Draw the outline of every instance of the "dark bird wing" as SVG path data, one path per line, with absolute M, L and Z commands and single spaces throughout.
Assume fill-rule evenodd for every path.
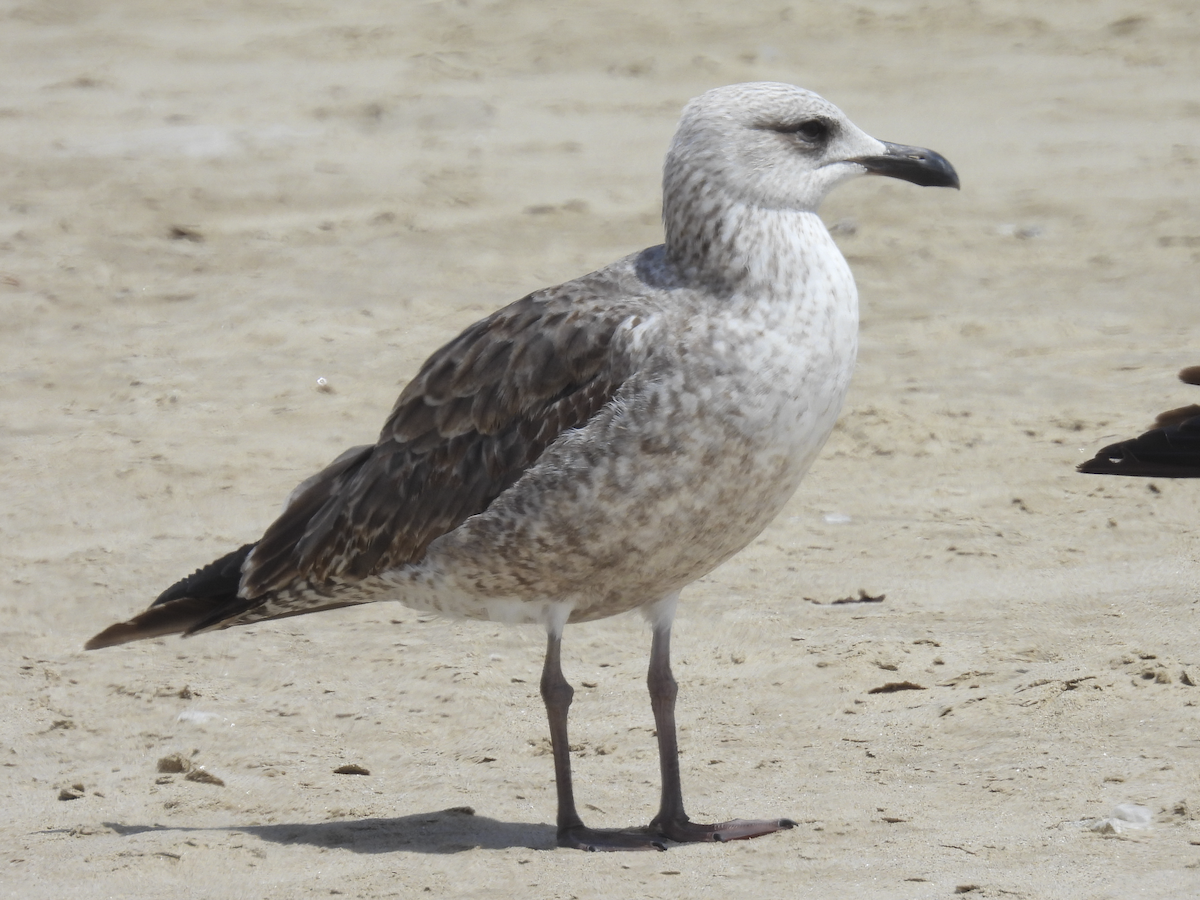
M 1157 416 L 1154 428 L 1136 438 L 1112 444 L 1099 451 L 1094 458 L 1078 466 L 1078 471 L 1091 474 L 1104 474 L 1172 478 L 1200 477 L 1200 405 L 1194 404 L 1165 412 Z M 1200 386 L 1200 365 L 1183 369 L 1179 374 L 1180 381 Z
M 400 396 L 375 445 L 354 448 L 295 489 L 283 513 L 256 544 L 247 545 L 191 575 L 165 591 L 145 613 L 96 635 L 86 646 L 91 649 L 174 632 L 193 632 L 237 618 L 263 604 L 273 593 L 304 582 L 312 599 L 278 617 L 346 605 L 323 586 L 360 580 L 384 570 L 421 560 L 430 542 L 486 508 L 522 475 L 563 432 L 582 426 L 613 398 L 630 371 L 628 356 L 615 340 L 622 323 L 633 314 L 627 305 L 597 299 L 617 293 L 599 274 L 531 295 L 474 324 L 432 356 Z
M 304 578 L 311 581 L 354 580 L 421 559 L 430 542 L 486 508 L 526 470 L 561 433 L 584 424 L 613 397 L 627 374 L 612 352 L 613 336 L 625 315 L 618 309 L 598 318 L 590 304 L 575 305 L 571 296 L 535 294 L 473 325 L 431 357 L 400 396 L 377 442 L 331 477 L 319 476 L 302 486 L 280 518 L 270 526 L 248 559 L 242 589 L 251 598 Z
M 1200 407 L 1184 407 L 1196 412 L 1192 415 L 1167 426 L 1153 429 L 1134 439 L 1112 444 L 1099 451 L 1094 458 L 1079 466 L 1078 470 L 1085 473 L 1172 478 L 1200 477 Z

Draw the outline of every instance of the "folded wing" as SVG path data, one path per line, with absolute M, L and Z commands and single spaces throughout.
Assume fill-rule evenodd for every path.
M 562 433 L 581 426 L 611 401 L 630 371 L 629 359 L 615 337 L 630 314 L 618 305 L 599 309 L 586 279 L 530 295 L 478 322 L 434 354 L 402 392 L 375 445 L 353 448 L 294 490 L 283 513 L 256 544 L 249 544 L 192 574 L 164 592 L 144 614 L 109 628 L 88 642 L 88 649 L 181 631 L 188 633 L 228 623 L 267 603 L 273 594 L 301 584 L 311 598 L 283 613 L 250 617 L 266 619 L 347 605 L 326 587 L 355 581 L 420 560 L 431 542 L 486 508 L 521 476 Z

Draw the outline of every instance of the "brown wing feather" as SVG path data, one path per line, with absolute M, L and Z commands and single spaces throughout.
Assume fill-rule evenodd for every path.
M 128 621 L 111 626 L 89 640 L 84 648 L 90 650 L 162 635 L 188 631 L 220 609 L 236 600 L 243 562 L 253 548 L 249 543 L 205 566 L 171 586 L 160 595 L 147 610 Z
M 300 487 L 280 519 L 269 527 L 247 562 L 240 593 L 250 608 L 256 598 L 303 578 L 313 583 L 360 579 L 380 571 L 420 560 L 430 542 L 486 508 L 527 469 L 560 434 L 583 424 L 612 399 L 626 375 L 620 356 L 612 351 L 615 332 L 628 314 L 617 305 L 598 313 L 590 298 L 563 287 L 533 294 L 474 324 L 432 356 L 400 396 L 376 444 L 338 462 Z

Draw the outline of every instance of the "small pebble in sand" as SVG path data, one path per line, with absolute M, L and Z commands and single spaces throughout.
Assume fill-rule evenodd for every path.
M 218 786 L 224 786 L 225 782 L 219 777 L 207 771 L 202 767 L 198 767 L 189 772 L 185 777 L 185 780 L 193 782 Z
M 82 783 L 76 783 L 70 787 L 61 789 L 58 795 L 58 800 L 63 801 L 73 800 L 83 798 L 86 789 Z
M 192 763 L 180 754 L 176 753 L 160 758 L 157 762 L 156 768 L 157 772 L 172 774 L 189 772 L 192 768 Z

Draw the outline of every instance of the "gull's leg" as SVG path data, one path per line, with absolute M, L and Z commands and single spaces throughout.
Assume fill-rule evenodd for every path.
M 646 830 L 629 832 L 592 829 L 585 826 L 578 814 L 574 800 L 567 724 L 568 714 L 574 691 L 563 675 L 561 667 L 561 629 L 552 629 L 549 634 L 547 650 L 540 687 L 547 711 L 555 771 L 557 795 L 557 841 L 560 846 L 586 850 L 665 850 L 662 841 Z
M 653 627 L 652 647 L 647 680 L 658 737 L 662 786 L 660 810 L 650 824 L 650 831 L 677 842 L 723 841 L 751 838 L 796 826 L 790 819 L 748 820 L 738 819 L 711 825 L 692 823 L 685 812 L 682 795 L 674 710 L 678 689 L 670 667 L 670 637 L 676 597 L 669 597 L 650 610 Z
M 549 638 L 540 687 L 542 697 L 547 710 L 555 771 L 557 795 L 557 828 L 560 841 L 573 830 L 584 827 L 574 803 L 567 725 L 568 713 L 574 691 L 563 675 L 561 668 L 561 639 L 559 635 L 551 634 Z

